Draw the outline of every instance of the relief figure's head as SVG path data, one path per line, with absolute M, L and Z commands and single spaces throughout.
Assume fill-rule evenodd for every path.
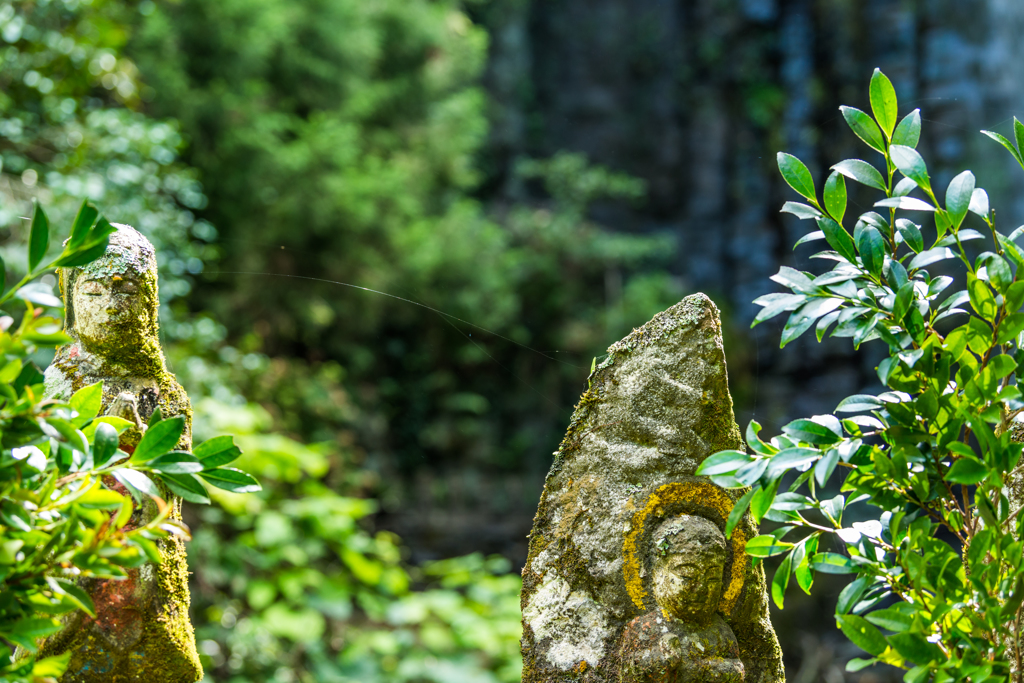
M 154 247 L 146 238 L 129 226 L 117 225 L 117 231 L 111 234 L 106 252 L 97 260 L 84 266 L 61 269 L 61 284 L 66 306 L 66 332 L 79 343 L 84 352 L 122 364 L 147 358 L 154 362 L 160 355 L 158 341 L 158 316 L 157 269 Z
M 726 538 L 716 524 L 700 516 L 681 515 L 665 522 L 657 528 L 652 538 L 653 594 L 658 605 L 669 616 L 688 622 L 705 623 L 718 610 L 723 588 L 723 576 L 727 553 Z

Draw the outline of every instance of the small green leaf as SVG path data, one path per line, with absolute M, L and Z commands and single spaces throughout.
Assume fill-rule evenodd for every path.
M 856 246 L 865 268 L 874 275 L 879 275 L 884 264 L 885 252 L 884 237 L 873 227 L 867 226 L 856 236 Z
M 884 153 L 886 145 L 881 132 L 874 120 L 864 112 L 853 107 L 841 106 L 840 109 L 847 123 L 856 135 L 869 146 L 880 152 Z
M 860 577 L 850 583 L 841 591 L 837 602 L 836 611 L 837 614 L 846 614 L 859 602 L 869 585 L 869 577 Z
M 828 427 L 808 419 L 798 419 L 789 423 L 782 428 L 783 432 L 789 436 L 800 441 L 818 445 L 828 445 L 837 442 L 841 437 Z M 813 451 L 817 455 L 821 455 L 817 451 Z
M 781 210 L 781 212 L 793 214 L 802 220 L 807 219 L 815 219 L 822 216 L 820 211 L 809 205 L 797 202 L 787 201 Z
M 145 462 L 174 449 L 180 439 L 185 427 L 185 419 L 181 416 L 176 416 L 171 418 L 167 418 L 148 428 L 132 456 L 132 461 L 140 463 Z
M 143 495 L 153 497 L 159 497 L 160 494 L 158 489 L 151 479 L 143 473 L 132 469 L 125 468 L 112 471 L 114 477 L 129 489 L 137 499 L 141 500 Z
M 879 207 L 892 208 L 910 211 L 918 211 L 935 212 L 937 208 L 922 200 L 913 197 L 901 196 L 884 199 L 875 202 L 874 206 Z
M 1024 158 L 1022 158 L 1021 153 L 1008 139 L 1001 135 L 992 131 L 982 130 L 981 132 L 992 139 L 998 142 L 1007 149 L 1018 163 L 1024 168 Z
M 886 639 L 880 632 L 865 619 L 855 615 L 849 614 L 847 615 L 837 615 L 836 619 L 840 628 L 850 641 L 870 654 L 877 656 L 882 654 L 888 646 Z
M 919 227 L 911 221 L 905 218 L 899 218 L 896 222 L 897 229 L 906 244 L 915 252 L 921 252 L 924 247 L 923 236 Z
M 947 189 L 945 201 L 945 207 L 954 232 L 960 227 L 969 209 L 975 188 L 975 176 L 969 171 L 964 171 L 953 178 Z
M 918 664 L 927 664 L 934 661 L 941 661 L 946 659 L 941 650 L 937 645 L 929 642 L 921 635 L 913 633 L 900 633 L 889 637 L 888 641 L 899 654 L 906 659 Z
M 81 246 L 86 243 L 90 230 L 93 226 L 98 216 L 98 212 L 96 208 L 89 204 L 88 200 L 84 200 L 74 221 L 70 237 L 66 246 L 67 250 L 76 250 Z
M 49 227 L 48 220 L 37 199 L 34 203 L 34 210 L 30 228 L 29 247 L 28 272 L 33 272 L 45 256 L 49 243 Z
M 751 499 L 756 489 L 751 489 L 744 494 L 735 504 L 729 515 L 726 525 L 725 534 L 727 538 L 731 538 L 732 532 L 739 523 L 748 510 Z
M 1014 116 L 1013 126 L 1014 128 L 1014 134 L 1018 151 L 1024 156 L 1024 124 Z
M 845 183 L 844 176 L 837 171 L 833 171 L 826 181 L 824 191 L 824 200 L 826 209 L 835 221 L 841 224 L 844 217 L 847 204 L 847 193 Z
M 850 262 L 855 264 L 856 258 L 856 252 L 853 239 L 844 227 L 830 218 L 825 217 L 817 221 L 820 229 L 822 230 L 829 245 Z
M 913 258 L 908 267 L 908 271 L 918 269 L 939 261 L 948 259 L 955 258 L 954 252 L 947 247 L 939 247 L 922 252 Z
M 203 471 L 203 464 L 191 454 L 181 451 L 173 451 L 153 459 L 147 462 L 147 467 L 159 472 L 169 474 L 191 474 Z
M 207 469 L 219 467 L 228 464 L 238 458 L 242 453 L 241 449 L 233 443 L 233 436 L 226 435 L 213 438 L 203 442 L 193 449 L 193 453 Z M 704 461 L 712 460 L 715 456 Z
M 814 555 L 810 562 L 810 566 L 816 571 L 824 573 L 839 574 L 855 573 L 855 569 L 852 562 L 846 557 L 835 553 L 827 552 Z
M 920 138 L 921 124 L 920 109 L 915 109 L 904 117 L 900 122 L 893 134 L 891 143 L 912 148 L 916 148 Z
M 977 484 L 984 480 L 989 474 L 989 469 L 980 461 L 974 458 L 962 456 L 953 465 L 947 472 L 945 478 L 948 482 L 970 485 Z
M 915 300 L 915 287 L 914 282 L 908 281 L 900 287 L 895 297 L 893 311 L 893 316 L 897 324 L 901 322 Z
M 175 494 L 179 496 L 186 501 L 198 504 L 210 504 L 210 499 L 206 490 L 202 483 L 195 475 L 189 474 L 176 475 L 170 474 L 159 474 L 159 479 Z
M 815 479 L 820 486 L 824 487 L 837 465 L 839 457 L 839 452 L 835 449 L 830 449 L 825 454 L 815 465 L 814 470 Z
M 891 145 L 889 151 L 892 162 L 904 176 L 911 179 L 926 191 L 930 190 L 930 180 L 924 160 L 916 150 L 910 147 L 899 145 Z
M 771 592 L 773 601 L 779 609 L 783 609 L 784 596 L 788 583 L 791 572 L 792 552 L 782 560 L 782 561 L 776 570 L 772 581 Z
M 731 473 L 753 460 L 753 457 L 744 452 L 732 450 L 730 451 L 723 451 L 711 456 L 704 460 L 698 468 L 695 474 L 701 476 L 716 474 Z
M 881 173 L 872 165 L 860 159 L 848 159 L 834 165 L 832 169 L 847 177 L 865 185 L 884 191 L 887 189 Z
M 215 487 L 237 493 L 248 493 L 262 490 L 257 480 L 250 475 L 234 468 L 218 468 L 202 472 L 199 476 Z
M 780 151 L 777 155 L 777 162 L 781 173 L 786 182 L 796 191 L 809 200 L 816 201 L 816 193 L 812 177 L 806 166 L 797 157 Z
M 761 535 L 748 540 L 746 544 L 746 553 L 754 557 L 763 558 L 770 557 L 784 553 L 794 546 L 794 544 L 780 541 L 771 535 Z
M 887 137 L 892 135 L 896 124 L 898 113 L 897 95 L 890 81 L 877 67 L 873 74 L 870 84 L 870 101 L 873 115 Z
M 119 436 L 117 430 L 109 424 L 105 423 L 100 423 L 96 426 L 92 449 L 93 453 L 94 466 L 98 468 L 104 466 L 113 456 L 117 450 L 119 443 Z
M 81 418 L 93 418 L 97 416 L 102 406 L 102 396 L 103 382 L 101 381 L 85 387 L 74 393 L 69 401 L 69 405 L 77 412 Z
M 58 578 L 48 578 L 48 583 L 55 591 L 69 598 L 76 608 L 81 609 L 91 616 L 96 617 L 95 606 L 92 599 L 87 592 L 74 582 L 66 579 Z
M 969 206 L 969 210 L 977 215 L 987 219 L 990 212 L 990 205 L 989 198 L 986 191 L 980 188 L 976 188 L 972 194 Z

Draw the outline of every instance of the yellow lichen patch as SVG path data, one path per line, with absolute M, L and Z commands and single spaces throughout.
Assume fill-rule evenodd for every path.
M 642 553 L 637 544 L 642 538 L 651 516 L 662 517 L 667 509 L 691 505 L 711 508 L 720 513 L 722 519 L 727 519 L 735 503 L 724 490 L 709 482 L 699 481 L 675 482 L 660 486 L 649 497 L 644 507 L 635 512 L 623 546 L 623 574 L 627 590 L 635 605 L 641 610 L 646 610 L 645 603 L 647 592 L 641 577 Z M 728 583 L 724 588 L 719 610 L 726 614 L 730 614 L 742 590 L 745 577 L 745 562 L 743 561 L 747 539 L 745 534 L 738 528 L 733 531 L 731 542 L 733 559 Z

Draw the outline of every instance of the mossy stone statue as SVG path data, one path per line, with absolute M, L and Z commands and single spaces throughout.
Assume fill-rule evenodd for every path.
M 763 568 L 754 566 L 744 552 L 745 541 L 758 533 L 748 516 L 726 540 L 724 525 L 737 495 L 693 474 L 704 459 L 717 451 L 743 447 L 729 393 L 718 308 L 700 293 L 681 301 L 609 348 L 607 358 L 592 374 L 547 478 L 531 536 L 522 592 L 524 683 L 582 682 L 737 683 L 784 683 L 781 652 L 767 613 L 767 594 Z
M 130 453 L 139 442 L 153 413 L 158 407 L 164 417 L 183 416 L 187 425 L 176 449 L 191 450 L 191 410 L 187 395 L 167 369 L 158 338 L 158 295 L 155 250 L 148 240 L 131 227 L 120 225 L 111 236 L 105 256 L 83 267 L 62 269 L 59 275 L 66 310 L 65 331 L 74 341 L 59 349 L 46 374 L 46 395 L 65 400 L 82 387 L 103 381 L 103 414 L 120 416 L 134 423 L 121 436 L 120 447 Z M 143 681 L 147 683 L 193 683 L 203 677 L 189 616 L 188 573 L 184 545 L 174 536 L 159 542 L 163 562 L 129 570 L 128 580 L 83 580 L 83 585 L 95 601 L 96 619 L 80 612 L 69 617 L 63 630 L 46 640 L 41 649 L 41 656 L 73 652 L 63 683 L 108 683 L 114 681 Z M 153 502 L 137 505 L 131 523 L 137 524 L 156 512 Z M 164 491 L 173 518 L 180 519 L 181 499 Z M 113 478 L 106 484 L 117 489 L 121 487 Z

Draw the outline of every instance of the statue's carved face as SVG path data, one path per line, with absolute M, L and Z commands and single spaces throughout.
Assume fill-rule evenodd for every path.
M 684 621 L 704 622 L 717 611 L 723 588 L 723 576 L 726 557 L 726 544 L 724 536 L 717 526 L 704 518 L 684 515 L 662 526 L 654 537 L 653 592 L 658 605 L 670 615 Z
M 133 276 L 109 276 L 93 277 L 83 276 L 76 280 L 73 295 L 73 304 L 75 316 L 75 328 L 83 344 L 89 349 L 100 350 L 116 335 L 124 335 L 126 327 L 125 323 L 138 317 L 143 307 L 139 282 Z

